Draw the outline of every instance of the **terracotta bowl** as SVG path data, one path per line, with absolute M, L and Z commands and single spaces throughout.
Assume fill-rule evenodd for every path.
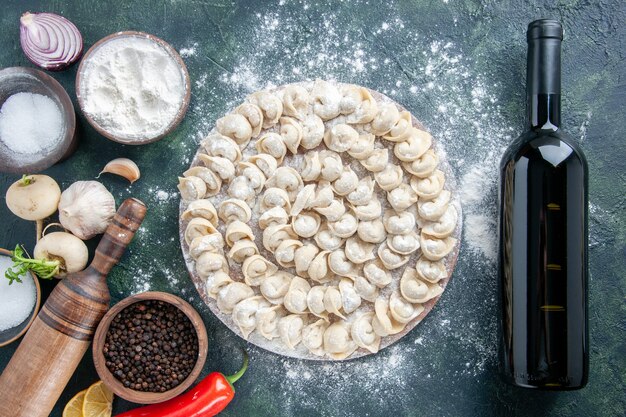
M 70 156 L 77 147 L 77 138 L 75 132 L 76 118 L 72 101 L 63 87 L 54 78 L 39 70 L 22 67 L 11 67 L 0 70 L 0 108 L 9 97 L 20 92 L 25 92 L 39 94 L 49 97 L 60 107 L 63 118 L 63 130 L 62 137 L 57 146 L 43 153 L 30 155 L 27 161 L 19 160 L 14 157 L 14 153 L 0 140 L 0 171 L 8 173 L 31 174 L 43 171 L 58 162 Z
M 41 300 L 41 290 L 39 282 L 37 278 L 31 271 L 22 279 L 31 279 L 34 281 L 36 293 L 36 300 L 33 309 L 27 319 L 18 325 L 14 327 L 0 332 L 0 348 L 13 342 L 23 335 L 29 328 L 35 319 L 39 311 Z M 0 256 L 11 256 L 11 252 L 7 250 L 0 248 Z M 0 279 L 7 279 L 3 276 L 0 276 Z M 15 283 L 11 285 L 19 285 L 19 283 Z
M 142 32 L 132 31 L 123 31 L 106 36 L 94 44 L 84 55 L 78 68 L 75 85 L 76 93 L 79 105 L 83 114 L 91 126 L 100 134 L 113 141 L 129 145 L 140 145 L 155 142 L 163 138 L 173 131 L 180 124 L 186 113 L 189 105 L 191 93 L 191 87 L 189 75 L 186 66 L 184 62 L 176 50 L 169 44 L 163 40 L 153 35 Z M 84 110 L 85 106 L 85 97 L 82 90 L 81 84 L 81 80 L 86 76 L 85 72 L 86 64 L 95 51 L 110 41 L 122 38 L 134 38 L 148 39 L 161 46 L 177 63 L 184 79 L 185 87 L 185 94 L 179 108 L 176 116 L 165 129 L 162 133 L 156 136 L 135 137 L 117 135 L 108 131 L 100 125 Z
M 134 403 L 149 404 L 162 402 L 172 398 L 182 393 L 196 380 L 202 369 L 206 360 L 208 344 L 208 339 L 205 326 L 201 318 L 191 305 L 175 295 L 162 292 L 144 292 L 124 299 L 114 306 L 105 314 L 96 331 L 93 342 L 92 348 L 94 363 L 100 379 L 118 396 Z M 171 304 L 183 312 L 190 320 L 196 332 L 198 341 L 198 357 L 196 363 L 188 377 L 178 385 L 170 390 L 160 393 L 138 391 L 125 387 L 108 369 L 105 364 L 105 358 L 103 352 L 104 343 L 112 320 L 124 309 L 134 303 L 147 300 L 158 300 Z

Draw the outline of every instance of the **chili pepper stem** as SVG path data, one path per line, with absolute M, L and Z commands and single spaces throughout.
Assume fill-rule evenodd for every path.
M 242 368 L 236 373 L 232 375 L 228 376 L 224 376 L 230 384 L 231 386 L 243 376 L 247 369 L 249 361 L 249 357 L 246 351 L 244 351 L 244 360 Z

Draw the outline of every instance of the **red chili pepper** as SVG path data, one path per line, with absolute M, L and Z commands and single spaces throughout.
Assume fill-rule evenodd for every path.
M 192 389 L 184 394 L 164 402 L 139 408 L 119 414 L 117 417 L 209 417 L 214 416 L 221 412 L 230 402 L 234 397 L 235 392 L 233 384 L 245 373 L 248 365 L 248 355 L 244 351 L 244 362 L 242 367 L 235 375 L 227 376 L 217 372 L 213 372 L 206 377 Z

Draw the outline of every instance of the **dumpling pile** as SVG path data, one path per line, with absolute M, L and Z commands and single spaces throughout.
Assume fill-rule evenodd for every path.
M 318 80 L 313 83 L 288 85 L 276 92 L 257 91 L 231 113 L 219 119 L 213 132 L 204 140 L 191 168 L 183 173 L 178 186 L 183 200 L 181 220 L 187 252 L 194 262 L 194 273 L 206 281 L 206 291 L 222 313 L 229 314 L 245 339 L 253 333 L 282 344 L 285 349 L 306 348 L 311 354 L 336 360 L 348 358 L 359 348 L 375 353 L 379 350 L 382 338 L 399 333 L 424 312 L 424 304 L 444 292 L 439 283 L 449 276 L 444 259 L 456 246 L 457 211 L 445 186 L 445 174 L 438 169 L 439 159 L 432 147 L 432 135 L 413 126 L 411 115 L 391 102 L 377 102 L 367 88 Z

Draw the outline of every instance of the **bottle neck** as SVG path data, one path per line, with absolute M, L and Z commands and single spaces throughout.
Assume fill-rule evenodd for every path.
M 528 39 L 527 82 L 527 114 L 531 129 L 552 130 L 557 130 L 560 125 L 561 85 L 561 40 L 554 38 Z

